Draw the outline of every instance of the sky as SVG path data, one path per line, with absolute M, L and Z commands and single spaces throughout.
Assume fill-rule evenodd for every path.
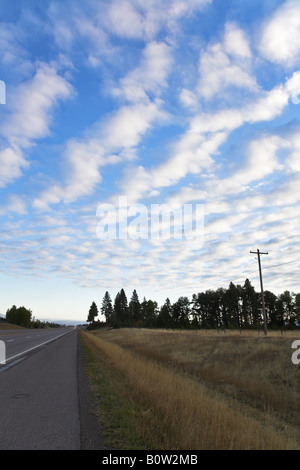
M 179 297 L 227 286 L 232 282 L 243 285 L 246 278 L 260 292 L 257 256 L 249 252 L 258 250 L 267 253 L 261 257 L 264 287 L 277 295 L 287 290 L 299 293 L 300 233 L 300 0 L 80 0 L 0 0 L 0 79 L 5 87 L 0 106 L 0 312 L 4 314 L 13 304 L 30 308 L 37 319 L 85 321 L 92 301 L 100 308 L 106 290 L 113 298 L 123 287 L 129 301 L 135 288 L 140 298 L 156 300 L 161 306 L 168 297 L 174 303 Z M 183 214 L 185 208 L 190 208 L 190 219 L 162 220 L 160 233 L 153 207 L 165 207 Z M 174 237 L 173 224 L 181 226 L 181 236 Z M 120 224 L 127 229 L 126 236 L 120 236 Z M 193 222 L 188 231 L 182 220 Z

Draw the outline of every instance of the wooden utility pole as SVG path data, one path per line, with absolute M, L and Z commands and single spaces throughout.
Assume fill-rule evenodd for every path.
M 260 259 L 260 255 L 264 255 L 264 254 L 268 255 L 268 253 L 266 252 L 260 252 L 260 250 L 258 248 L 256 252 L 250 251 L 250 253 L 253 253 L 258 255 L 258 261 L 260 280 L 261 291 L 262 303 L 263 312 L 264 322 L 264 332 L 266 336 L 267 334 L 267 324 L 265 307 L 264 296 L 263 284 L 262 277 L 261 263 Z

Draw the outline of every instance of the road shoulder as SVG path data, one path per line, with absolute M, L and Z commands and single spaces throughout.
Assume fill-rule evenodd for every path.
M 79 407 L 80 418 L 81 436 L 81 450 L 108 450 L 104 442 L 104 430 L 100 424 L 97 415 L 97 404 L 90 389 L 89 380 L 85 372 L 85 362 L 82 345 L 78 333 L 78 385 Z

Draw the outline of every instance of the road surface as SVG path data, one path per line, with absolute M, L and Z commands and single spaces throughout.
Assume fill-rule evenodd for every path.
M 89 394 L 88 386 L 82 369 L 82 359 L 78 355 L 78 331 L 72 327 L 66 328 L 39 330 L 0 330 L 0 340 L 4 341 L 6 346 L 6 364 L 0 366 L 0 449 L 13 450 L 56 450 L 60 449 L 69 450 L 78 450 L 84 448 L 104 448 L 101 436 L 94 431 L 97 427 L 96 418 L 93 419 L 92 400 Z
M 51 341 L 68 333 L 74 329 L 72 326 L 67 328 L 39 329 L 22 329 L 0 330 L 0 340 L 4 341 L 6 348 L 6 358 L 7 368 L 11 367 L 12 363 L 16 363 L 24 358 L 25 354 L 31 352 L 36 348 L 46 344 Z

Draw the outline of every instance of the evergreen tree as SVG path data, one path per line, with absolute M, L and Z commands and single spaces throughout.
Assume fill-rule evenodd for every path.
M 155 301 L 143 299 L 141 304 L 134 288 L 129 305 L 123 288 L 116 294 L 113 307 L 109 292 L 105 293 L 102 303 L 101 312 L 105 317 L 107 323 L 114 327 L 143 326 L 151 328 L 187 328 L 191 327 L 210 328 L 237 328 L 263 325 L 262 309 L 260 294 L 256 292 L 250 281 L 246 279 L 243 286 L 230 283 L 227 289 L 219 288 L 215 290 L 209 289 L 192 296 L 192 303 L 187 297 L 181 296 L 172 306 L 168 297 L 160 309 Z M 269 291 L 264 292 L 268 327 L 298 326 L 300 322 L 300 293 L 296 294 L 286 291 L 278 296 Z M 6 312 L 8 321 L 20 322 L 20 317 L 25 318 L 25 307 L 18 309 L 14 306 Z M 99 311 L 94 301 L 88 314 L 88 322 L 94 323 Z
M 146 300 L 144 296 L 144 299 L 141 305 L 141 315 L 143 320 L 144 326 L 149 328 L 153 328 L 157 326 L 158 306 L 157 302 L 155 301 L 150 300 Z
M 172 306 L 170 301 L 168 297 L 165 302 L 161 308 L 160 309 L 157 319 L 157 326 L 160 328 L 172 328 L 173 325 L 172 320 Z
M 212 328 L 221 326 L 220 312 L 219 303 L 219 299 L 218 294 L 217 292 L 210 289 L 205 292 L 206 304 L 206 318 L 208 326 Z
M 32 311 L 29 309 L 27 309 L 23 306 L 18 308 L 14 305 L 13 304 L 12 308 L 7 310 L 6 315 L 6 320 L 11 323 L 14 324 L 27 328 L 31 328 Z
M 175 327 L 180 328 L 188 328 L 190 325 L 189 315 L 190 313 L 190 303 L 188 297 L 184 297 L 182 296 L 178 298 L 178 299 L 172 306 L 172 314 Z
M 289 292 L 291 291 L 284 291 L 284 293 L 280 294 L 279 299 L 281 302 L 282 306 L 283 320 L 284 324 L 286 324 L 290 326 L 294 326 L 295 324 L 295 316 L 296 318 L 295 312 L 293 298 L 294 295 Z
M 91 306 L 90 307 L 87 319 L 87 322 L 92 323 L 96 322 L 95 321 L 95 317 L 98 316 L 98 308 L 95 302 L 92 302 Z
M 191 314 L 193 318 L 192 321 L 193 326 L 197 328 L 200 326 L 201 326 L 201 321 L 200 316 L 201 318 L 201 312 L 200 307 L 198 301 L 198 295 L 197 294 L 193 294 L 192 299 L 192 303 L 191 301 L 192 306 L 191 310 Z
M 295 301 L 294 299 L 295 307 L 295 319 L 296 325 L 300 325 L 300 293 L 299 293 L 295 295 Z
M 281 328 L 283 327 L 285 322 L 284 315 L 284 303 L 280 295 L 276 300 L 276 317 L 277 325 Z
M 229 286 L 226 292 L 225 299 L 226 304 L 228 312 L 228 323 L 229 325 L 237 328 L 241 328 L 242 324 L 241 311 L 241 286 L 239 285 L 236 286 L 233 282 L 230 282 Z
M 134 288 L 131 299 L 129 303 L 129 314 L 134 325 L 138 324 L 138 322 L 141 322 L 141 304 L 140 304 L 138 295 L 135 289 Z
M 113 310 L 112 301 L 109 293 L 106 291 L 102 302 L 101 313 L 105 316 L 107 324 L 108 323 L 110 323 L 111 318 L 112 320 Z
M 276 309 L 277 301 L 277 296 L 268 290 L 264 292 L 264 297 L 266 313 L 268 326 L 273 327 L 278 327 L 279 325 L 279 321 L 277 315 L 277 307 Z
M 219 305 L 218 310 L 218 317 L 219 315 L 218 322 L 218 326 L 225 328 L 228 326 L 228 309 L 226 303 L 226 290 L 223 288 L 219 288 L 216 292 L 218 300 Z
M 196 319 L 197 317 L 198 324 L 201 328 L 205 328 L 209 327 L 211 323 L 211 319 L 209 313 L 209 306 L 208 291 L 204 292 L 201 292 L 196 295 L 193 296 L 192 305 L 192 314 Z
M 114 305 L 114 311 L 116 318 L 117 322 L 122 326 L 129 326 L 130 321 L 129 314 L 128 304 L 126 295 L 124 289 L 122 288 L 120 292 L 118 292 L 115 298 Z
M 246 279 L 241 291 L 242 307 L 242 311 L 241 311 L 243 322 L 243 326 L 247 327 L 250 326 L 257 326 L 261 321 L 261 316 L 259 310 L 259 294 L 255 292 L 255 290 L 248 279 Z

